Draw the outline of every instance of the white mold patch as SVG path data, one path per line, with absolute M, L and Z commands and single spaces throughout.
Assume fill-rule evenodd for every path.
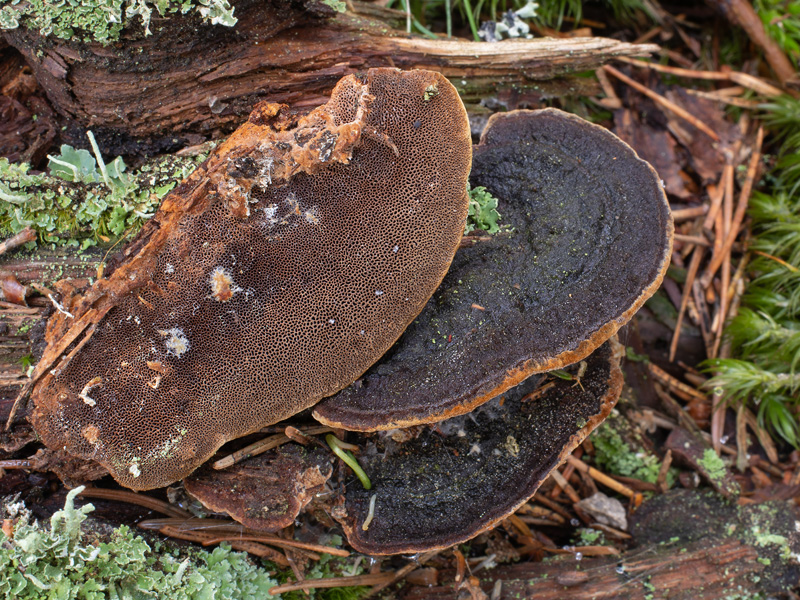
M 129 467 L 128 471 L 134 478 L 138 478 L 141 474 L 138 464 L 134 463 Z
M 257 183 L 262 187 L 265 188 L 272 183 L 271 174 L 274 161 L 273 157 L 265 157 L 260 161 L 261 167 Z
M 165 338 L 165 344 L 168 354 L 179 358 L 190 349 L 190 343 L 182 329 L 176 327 L 166 330 L 158 330 L 158 333 Z
M 312 208 L 304 212 L 304 217 L 307 222 L 312 225 L 318 225 L 320 221 L 316 208 Z
M 209 281 L 212 291 L 212 297 L 218 301 L 223 302 L 227 302 L 238 292 L 243 290 L 236 285 L 230 273 L 225 268 L 218 266 L 212 272 L 210 276 Z
M 269 224 L 274 225 L 279 222 L 276 216 L 278 210 L 278 206 L 274 203 L 269 205 L 263 209 L 266 219 Z
M 80 393 L 79 396 L 83 401 L 86 404 L 91 407 L 96 406 L 96 401 L 88 395 L 91 390 L 96 387 L 102 384 L 103 380 L 102 376 L 97 376 L 90 380 L 84 387 Z

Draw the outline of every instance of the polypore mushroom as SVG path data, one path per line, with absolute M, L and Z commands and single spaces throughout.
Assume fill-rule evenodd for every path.
M 447 547 L 463 542 L 488 529 L 515 511 L 532 496 L 547 477 L 611 411 L 621 392 L 623 380 L 619 364 L 624 348 L 613 338 L 576 367 L 576 381 L 553 379 L 537 390 L 547 376 L 534 376 L 497 399 L 480 407 L 468 415 L 456 417 L 426 428 L 410 441 L 396 443 L 386 434 L 377 437 L 361 435 L 358 442 L 368 447 L 359 459 L 373 487 L 367 491 L 353 478 L 348 483 L 342 505 L 332 514 L 342 525 L 350 544 L 359 551 L 371 554 L 409 553 Z
M 625 324 L 659 285 L 670 260 L 673 225 L 668 203 L 656 172 L 627 145 L 605 129 L 561 111 L 546 109 L 495 114 L 490 120 L 474 153 L 471 183 L 485 188 L 499 199 L 503 220 L 509 229 L 457 254 L 449 271 L 431 301 L 388 354 L 354 384 L 314 407 L 314 417 L 325 424 L 356 431 L 372 431 L 434 422 L 467 412 L 535 374 L 581 361 Z
M 386 351 L 421 310 L 445 274 L 461 238 L 467 211 L 466 185 L 472 156 L 467 115 L 455 89 L 444 77 L 434 72 L 375 69 L 361 77 L 349 76 L 340 81 L 327 104 L 298 119 L 284 106 L 265 104 L 164 201 L 158 213 L 127 248 L 124 262 L 80 298 L 71 298 L 48 325 L 48 347 L 33 376 L 33 424 L 45 444 L 103 464 L 120 484 L 137 490 L 163 486 L 187 476 L 225 443 L 301 411 L 352 382 Z
M 296 444 L 286 444 L 280 448 L 249 459 L 221 472 L 205 466 L 184 480 L 184 486 L 187 492 L 213 511 L 227 513 L 247 527 L 262 531 L 276 531 L 292 524 L 299 513 L 323 487 L 333 472 L 329 454 L 316 447 L 309 449 Z

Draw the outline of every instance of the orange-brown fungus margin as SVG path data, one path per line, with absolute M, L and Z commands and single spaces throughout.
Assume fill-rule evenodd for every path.
M 572 374 L 580 377 L 580 383 L 535 375 L 469 414 L 453 418 L 421 430 L 417 436 L 403 442 L 395 442 L 390 435 L 357 435 L 350 440 L 365 448 L 358 459 L 373 484 L 371 490 L 364 490 L 351 476 L 332 514 L 341 524 L 351 546 L 360 552 L 373 555 L 406 554 L 445 548 L 462 543 L 494 527 L 528 501 L 547 478 L 610 413 L 619 398 L 624 383 L 620 364 L 625 348 L 613 337 L 585 359 L 584 364 L 570 367 Z M 531 393 L 538 390 L 536 399 L 529 400 Z
M 158 213 L 130 244 L 120 265 L 81 297 L 66 297 L 63 303 L 72 316 L 59 313 L 48 323 L 47 349 L 33 376 L 33 424 L 46 445 L 102 463 L 121 485 L 141 490 L 167 485 L 188 475 L 226 442 L 286 418 L 351 383 L 389 348 L 424 306 L 446 272 L 460 240 L 468 208 L 466 185 L 472 159 L 467 115 L 454 87 L 434 72 L 374 68 L 361 77 L 349 76 L 339 81 L 328 103 L 299 118 L 280 105 L 262 104 L 237 131 L 165 199 Z
M 445 278 L 424 310 L 390 351 L 357 382 L 314 407 L 314 418 L 328 426 L 357 431 L 386 430 L 436 422 L 466 413 L 519 384 L 532 375 L 580 362 L 619 330 L 658 288 L 668 267 L 672 251 L 673 222 L 664 188 L 655 170 L 613 133 L 571 114 L 550 108 L 534 111 L 520 110 L 492 115 L 473 154 L 472 187 L 483 186 L 498 199 L 503 224 L 511 228 L 458 253 Z

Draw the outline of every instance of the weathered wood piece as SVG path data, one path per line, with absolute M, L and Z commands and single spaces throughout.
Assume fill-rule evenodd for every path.
M 107 46 L 46 38 L 23 28 L 3 33 L 9 43 L 22 53 L 57 111 L 83 128 L 92 128 L 106 151 L 118 152 L 172 147 L 182 142 L 238 125 L 259 100 L 311 107 L 324 103 L 338 79 L 377 66 L 439 70 L 454 83 L 466 101 L 513 88 L 517 92 L 540 87 L 545 79 L 592 69 L 617 56 L 646 56 L 657 48 L 653 45 L 637 45 L 601 38 L 511 40 L 493 44 L 450 40 L 432 40 L 412 37 L 386 26 L 386 21 L 396 20 L 396 11 L 386 11 L 383 20 L 374 17 L 376 7 L 356 2 L 355 11 L 323 17 L 290 2 L 243 0 L 235 2 L 238 24 L 233 28 L 205 25 L 195 16 L 154 21 L 150 37 L 132 36 Z M 151 146 L 126 145 L 120 135 L 150 139 Z
M 642 506 L 634 518 L 638 521 L 631 529 L 637 544 L 620 557 L 586 558 L 578 562 L 573 555 L 563 555 L 553 560 L 510 565 L 476 573 L 484 592 L 491 594 L 499 580 L 499 599 L 525 598 L 531 600 L 644 600 L 650 598 L 669 598 L 673 600 L 715 600 L 726 597 L 745 597 L 775 594 L 792 588 L 796 583 L 800 569 L 791 555 L 800 549 L 799 536 L 795 530 L 796 508 L 790 503 L 777 502 L 747 507 L 737 507 L 712 494 L 682 490 L 657 497 Z M 453 571 L 440 572 L 441 585 L 433 587 L 408 586 L 397 596 L 405 600 L 449 600 L 454 597 Z
M 0 420 L 7 419 L 13 401 L 23 384 L 27 381 L 25 355 L 37 354 L 35 340 L 42 342 L 45 318 L 53 306 L 46 297 L 38 295 L 29 299 L 29 307 L 0 303 Z M 94 248 L 78 254 L 73 248 L 61 247 L 53 249 L 43 245 L 32 252 L 24 251 L 11 252 L 0 257 L 0 269 L 14 274 L 22 285 L 35 284 L 50 287 L 58 279 L 81 279 L 87 282 L 89 277 L 96 277 L 97 269 L 104 253 Z

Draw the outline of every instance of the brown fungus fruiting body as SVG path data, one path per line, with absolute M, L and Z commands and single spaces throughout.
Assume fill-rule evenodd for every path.
M 484 187 L 497 198 L 505 229 L 486 241 L 458 251 L 449 272 L 426 307 L 389 352 L 358 381 L 314 407 L 314 417 L 326 424 L 354 431 L 374 431 L 434 422 L 465 413 L 534 375 L 581 361 L 625 324 L 659 286 L 671 256 L 673 225 L 668 203 L 657 173 L 628 146 L 605 129 L 562 111 L 546 109 L 495 114 L 490 120 L 474 153 L 471 185 Z
M 468 415 L 456 417 L 426 428 L 410 440 L 397 442 L 388 434 L 360 434 L 350 439 L 365 449 L 358 458 L 373 487 L 366 491 L 351 475 L 340 504 L 332 514 L 342 525 L 350 544 L 358 551 L 377 555 L 421 552 L 462 543 L 490 528 L 514 512 L 533 495 L 541 484 L 609 414 L 621 393 L 623 379 L 620 362 L 625 350 L 614 337 L 585 360 L 585 368 L 575 364 L 573 372 L 583 371 L 580 382 L 539 376 L 534 376 Z
M 60 313 L 49 322 L 46 351 L 35 373 L 33 424 L 46 444 L 103 464 L 121 484 L 134 489 L 158 488 L 187 476 L 224 443 L 294 414 L 351 383 L 391 346 L 426 303 L 447 270 L 461 237 L 467 212 L 466 184 L 471 162 L 471 144 L 466 113 L 454 87 L 434 72 L 377 69 L 340 80 L 327 104 L 300 118 L 274 103 L 258 107 L 247 122 L 164 201 L 159 212 L 128 247 L 121 265 L 82 296 L 64 299 L 72 317 Z
M 184 480 L 184 486 L 187 492 L 208 508 L 216 512 L 224 512 L 251 529 L 274 532 L 292 524 L 299 513 L 322 489 L 332 474 L 332 467 L 329 453 L 317 447 L 308 448 L 290 443 L 280 448 L 247 460 L 221 471 L 203 467 Z

